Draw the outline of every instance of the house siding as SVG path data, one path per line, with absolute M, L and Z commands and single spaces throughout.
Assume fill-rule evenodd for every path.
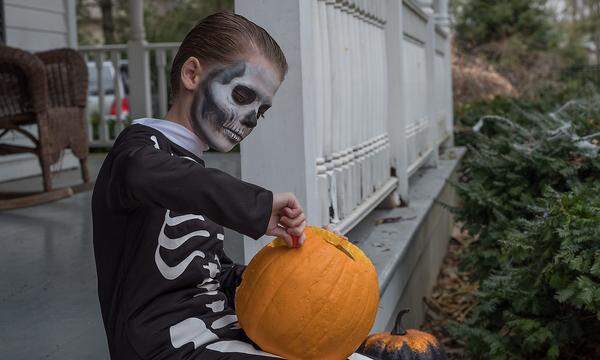
M 60 0 L 4 0 L 6 31 L 6 41 L 7 45 L 31 51 L 37 51 L 68 46 L 68 31 L 66 9 L 66 1 Z

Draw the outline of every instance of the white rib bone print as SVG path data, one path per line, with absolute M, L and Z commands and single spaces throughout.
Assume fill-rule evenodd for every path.
M 231 324 L 235 323 L 239 320 L 238 319 L 236 315 L 226 315 L 216 320 L 211 324 L 211 328 L 214 329 L 220 329 Z
M 203 282 L 203 285 L 198 285 L 197 287 L 201 289 L 205 289 L 207 291 L 213 291 L 218 289 L 220 285 L 218 281 L 213 281 L 215 282 L 210 281 L 212 282 L 207 282 L 205 285 Z M 212 280 L 211 278 L 210 280 Z
M 186 269 L 195 257 L 205 258 L 205 253 L 199 250 L 196 250 L 191 253 L 181 262 L 175 266 L 172 267 L 167 265 L 162 258 L 160 254 L 160 248 L 162 247 L 171 250 L 176 249 L 195 236 L 208 237 L 211 235 L 208 231 L 204 230 L 195 231 L 181 237 L 173 239 L 169 238 L 165 233 L 165 228 L 167 225 L 174 226 L 190 220 L 196 219 L 204 221 L 204 218 L 200 215 L 187 214 L 175 217 L 170 217 L 170 210 L 166 210 L 165 214 L 165 218 L 158 237 L 158 242 L 155 253 L 155 261 L 159 270 L 164 277 L 169 280 L 173 280 L 179 277 Z

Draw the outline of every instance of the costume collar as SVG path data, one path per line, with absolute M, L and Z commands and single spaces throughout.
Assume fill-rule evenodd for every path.
M 142 118 L 133 121 L 133 124 L 138 124 L 150 127 L 160 132 L 171 141 L 181 147 L 189 151 L 198 157 L 202 156 L 203 152 L 210 148 L 205 144 L 192 132 L 185 127 L 177 123 L 170 121 L 161 119 L 149 118 Z

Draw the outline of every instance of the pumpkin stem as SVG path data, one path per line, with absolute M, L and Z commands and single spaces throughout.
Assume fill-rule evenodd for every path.
M 407 334 L 406 330 L 403 327 L 401 323 L 402 317 L 411 310 L 409 309 L 402 309 L 404 310 L 400 310 L 396 318 L 395 325 L 391 333 L 393 335 L 398 335 L 402 336 Z

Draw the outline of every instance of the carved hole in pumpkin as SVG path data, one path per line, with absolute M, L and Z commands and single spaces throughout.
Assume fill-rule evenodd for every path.
M 330 238 L 325 238 L 325 241 L 332 245 L 342 252 L 354 261 L 356 261 L 356 260 L 355 256 L 351 250 L 347 249 L 341 241 L 337 238 L 332 239 Z M 277 238 L 268 245 L 270 247 L 288 247 L 287 243 L 283 239 L 279 238 Z
M 340 239 L 336 237 L 337 238 L 325 238 L 325 242 L 326 241 L 335 247 L 353 260 L 356 260 L 354 255 L 351 250 L 346 248 L 343 243 Z
M 354 255 L 347 249 L 341 244 L 338 244 L 334 246 L 341 251 L 349 257 L 354 261 L 355 259 Z

